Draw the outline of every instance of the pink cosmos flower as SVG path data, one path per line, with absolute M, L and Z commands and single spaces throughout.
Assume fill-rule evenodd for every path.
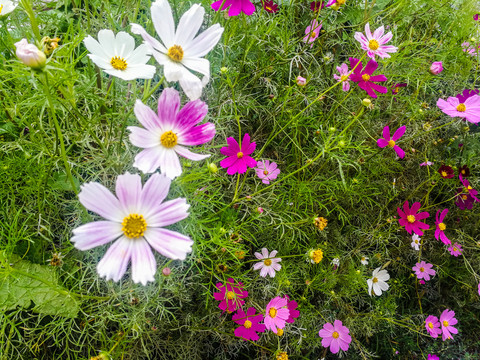
M 421 165 L 419 166 L 430 166 L 434 164 L 433 162 L 427 161 L 419 164 Z
M 462 174 L 459 174 L 459 178 L 461 182 L 464 187 L 463 191 L 469 194 L 476 202 L 480 202 L 480 199 L 477 198 L 478 192 L 477 190 L 473 189 L 468 180 L 463 178 Z
M 270 184 L 270 180 L 275 180 L 280 172 L 280 169 L 277 168 L 277 164 L 274 162 L 270 163 L 269 159 L 264 161 L 258 161 L 257 164 L 256 172 L 257 176 L 261 179 L 264 184 Z
M 475 95 L 479 95 L 480 91 L 475 89 L 471 90 L 467 89 L 463 89 L 465 90 L 461 93 L 463 94 L 457 94 L 456 96 L 460 103 L 464 103 L 466 100 L 467 99 Z
M 439 360 L 439 357 L 435 355 L 431 354 L 428 354 L 427 360 Z
M 399 157 L 400 158 L 404 158 L 405 153 L 397 144 L 396 146 L 396 141 L 401 137 L 402 137 L 405 132 L 406 128 L 406 126 L 402 126 L 395 131 L 394 135 L 390 138 L 390 133 L 389 126 L 385 126 L 383 130 L 383 138 L 377 140 L 377 145 L 381 148 L 383 148 L 387 146 L 391 147 L 396 152 Z
M 313 19 L 310 24 L 305 30 L 306 35 L 303 39 L 303 43 L 304 42 L 308 44 L 312 44 L 310 46 L 312 49 L 313 45 L 313 42 L 318 38 L 320 31 L 322 27 L 322 22 L 318 23 L 317 19 Z
M 351 342 L 351 337 L 349 334 L 349 329 L 343 325 L 340 320 L 335 320 L 333 325 L 329 323 L 324 324 L 323 329 L 319 330 L 319 335 L 322 339 L 322 346 L 326 348 L 330 346 L 330 351 L 334 354 L 338 353 L 340 349 L 347 351 Z
M 408 201 L 406 201 L 403 206 L 403 211 L 399 208 L 396 209 L 400 217 L 399 222 L 400 225 L 405 227 L 405 230 L 411 235 L 412 231 L 421 236 L 423 235 L 423 231 L 420 229 L 429 229 L 429 225 L 419 221 L 425 219 L 429 217 L 429 212 L 422 212 L 418 214 L 417 213 L 421 206 L 420 202 L 415 202 L 410 210 Z
M 392 94 L 396 95 L 398 94 L 400 89 L 399 88 L 405 87 L 409 84 L 405 83 L 396 83 L 392 88 Z
M 344 92 L 348 92 L 350 88 L 349 79 L 349 72 L 348 65 L 344 63 L 339 67 L 335 67 L 339 73 L 339 75 L 334 74 L 333 76 L 338 82 L 342 82 L 342 89 Z
M 292 300 L 290 300 L 288 295 L 285 295 L 285 299 L 288 301 L 287 306 L 287 307 L 289 311 L 289 316 L 287 320 L 285 321 L 288 323 L 294 323 L 295 319 L 299 317 L 300 313 L 298 310 L 296 310 L 298 306 L 298 304 L 296 301 Z
M 269 254 L 268 249 L 262 247 L 262 254 L 255 252 L 254 254 L 256 258 L 263 261 L 255 263 L 253 267 L 254 270 L 260 270 L 260 276 L 265 278 L 268 274 L 271 278 L 275 277 L 275 272 L 280 270 L 282 266 L 278 263 L 281 261 L 281 258 L 274 258 L 278 251 L 274 250 Z
M 358 62 L 359 64 L 359 59 L 353 58 L 349 58 L 350 62 L 350 66 L 353 70 L 355 67 L 354 73 L 350 75 L 350 80 L 357 83 L 359 87 L 367 92 L 367 94 L 374 98 L 378 98 L 374 91 L 381 93 L 388 93 L 388 89 L 385 87 L 374 83 L 376 82 L 383 82 L 388 80 L 384 75 L 372 75 L 377 68 L 379 64 L 373 60 L 370 60 L 367 64 L 363 70 L 362 62 L 355 68 Z
M 459 188 L 458 187 L 456 196 L 457 202 L 456 200 L 455 205 L 461 210 L 467 210 L 465 209 L 471 210 L 475 201 L 475 200 L 470 194 L 466 193 L 465 193 L 463 188 Z
M 461 44 L 462 47 L 462 51 L 467 53 L 472 56 L 477 57 L 477 56 L 480 52 L 480 45 L 470 44 L 469 42 L 465 42 Z
M 445 310 L 444 310 L 440 316 L 440 320 L 442 331 L 442 340 L 444 341 L 448 339 L 453 339 L 452 334 L 458 334 L 458 330 L 452 326 L 458 323 L 457 319 L 453 316 L 455 316 L 455 312 L 447 309 Z
M 429 70 L 433 75 L 437 75 L 443 71 L 443 66 L 442 62 L 433 62 Z
M 464 118 L 468 121 L 476 124 L 480 122 L 480 95 L 475 95 L 466 99 L 462 104 L 457 97 L 449 97 L 446 101 L 442 99 L 438 99 L 437 105 L 443 112 L 451 117 L 459 117 Z
M 426 319 L 425 323 L 425 327 L 427 331 L 431 337 L 436 338 L 442 333 L 440 322 L 439 322 L 437 317 L 432 315 L 429 315 Z
M 277 328 L 283 329 L 290 315 L 289 310 L 287 306 L 287 299 L 279 297 L 274 297 L 268 304 L 266 308 L 266 313 L 264 321 L 266 328 L 277 334 Z
M 423 280 L 419 280 L 419 284 L 422 285 L 426 284 L 425 283 L 425 281 Z
M 239 146 L 238 142 L 232 137 L 227 138 L 228 147 L 222 147 L 220 151 L 222 154 L 228 156 L 219 163 L 223 168 L 227 168 L 227 174 L 232 175 L 236 173 L 242 174 L 247 171 L 247 166 L 252 168 L 256 166 L 257 162 L 252 157 L 248 156 L 254 152 L 256 147 L 256 143 L 254 142 L 250 143 L 250 136 L 247 132 L 243 138 L 241 146 Z
M 444 222 L 443 221 L 448 212 L 448 209 L 444 209 L 443 211 L 438 210 L 436 214 L 436 224 L 435 237 L 437 240 L 441 240 L 444 244 L 448 245 L 452 243 L 451 242 L 447 237 L 444 232 L 446 228 L 446 226 Z
M 415 264 L 417 265 L 412 268 L 412 269 L 415 273 L 418 279 L 425 279 L 423 280 L 428 281 L 430 280 L 430 276 L 435 276 L 436 272 L 432 269 L 433 265 L 429 263 L 426 263 L 423 261 L 420 262 Z
M 456 257 L 457 257 L 460 255 L 462 255 L 463 249 L 461 245 L 457 243 L 454 243 L 452 246 L 448 247 L 448 252 L 449 250 L 450 254 Z
M 215 134 L 215 125 L 209 122 L 199 125 L 206 115 L 208 110 L 207 104 L 200 100 L 190 101 L 180 110 L 180 97 L 178 91 L 172 88 L 166 88 L 159 97 L 157 114 L 138 99 L 135 104 L 134 113 L 144 128 L 129 125 L 128 129 L 131 133 L 129 137 L 132 144 L 143 149 L 135 158 L 133 166 L 145 173 L 152 173 L 159 167 L 161 172 L 172 179 L 182 174 L 182 170 L 178 155 L 194 161 L 202 160 L 210 156 L 193 153 L 185 146 L 197 146 L 211 141 Z
M 243 326 L 238 327 L 234 332 L 235 336 L 242 338 L 245 340 L 257 341 L 259 338 L 257 332 L 263 333 L 266 329 L 264 324 L 259 324 L 263 320 L 263 316 L 261 313 L 255 314 L 256 310 L 252 307 L 248 308 L 246 315 L 242 309 L 238 309 L 236 313 L 232 316 L 232 320 L 236 323 Z
M 359 32 L 355 32 L 354 38 L 361 44 L 361 48 L 367 52 L 367 56 L 371 58 L 371 59 L 375 59 L 375 55 L 377 55 L 381 58 L 388 58 L 391 56 L 387 53 L 392 53 L 397 52 L 398 48 L 394 46 L 384 45 L 391 40 L 393 36 L 391 31 L 384 35 L 384 25 L 374 31 L 373 36 L 371 32 L 369 24 L 368 22 L 365 26 L 365 32 L 366 36 Z
M 319 10 L 323 9 L 325 6 L 325 5 L 324 1 L 313 1 L 310 3 L 310 7 L 311 11 L 316 12 Z
M 480 14 L 476 14 L 473 16 L 473 20 L 478 21 L 479 21 L 480 17 Z
M 106 244 L 115 240 L 97 266 L 97 270 L 100 276 L 110 280 L 119 281 L 125 273 L 129 262 L 132 261 L 132 278 L 135 283 L 141 282 L 144 286 L 150 281 L 154 281 L 154 276 L 156 272 L 156 261 L 151 248 L 169 258 L 183 260 L 191 250 L 193 242 L 190 238 L 179 233 L 162 228 L 187 218 L 189 206 L 184 198 L 179 198 L 164 202 L 170 188 L 171 180 L 160 174 L 153 174 L 143 186 L 139 175 L 126 173 L 117 177 L 116 186 L 116 196 L 101 184 L 92 182 L 83 185 L 79 194 L 79 201 L 88 210 L 98 214 L 107 220 L 96 221 L 85 224 L 73 230 L 74 236 L 70 239 L 78 250 L 88 250 Z
M 296 81 L 297 85 L 300 86 L 305 86 L 306 84 L 306 80 L 305 78 L 301 76 L 297 76 Z
M 248 0 L 219 0 L 214 2 L 211 6 L 214 11 L 224 10 L 230 7 L 228 12 L 228 16 L 238 16 L 242 12 L 248 15 L 252 15 L 255 11 L 255 6 Z M 220 10 L 220 6 L 222 6 L 221 8 Z
M 239 282 L 237 284 L 233 278 L 228 278 L 226 285 L 224 285 L 220 282 L 216 284 L 216 288 L 221 291 L 213 294 L 215 299 L 221 303 L 217 306 L 222 310 L 231 313 L 240 308 L 246 302 L 242 300 L 248 296 L 248 292 L 245 290 L 243 290 L 243 283 Z

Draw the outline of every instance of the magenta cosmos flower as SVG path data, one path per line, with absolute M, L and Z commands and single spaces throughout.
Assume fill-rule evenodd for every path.
M 232 317 L 233 321 L 241 326 L 234 330 L 234 335 L 245 340 L 257 341 L 259 338 L 257 332 L 263 333 L 266 329 L 265 325 L 260 323 L 263 319 L 263 315 L 259 313 L 255 314 L 256 310 L 252 307 L 248 308 L 246 315 L 242 309 L 238 309 L 236 313 Z
M 464 118 L 468 121 L 476 124 L 480 122 L 480 95 L 473 95 L 465 100 L 464 102 L 460 102 L 457 97 L 449 97 L 446 101 L 442 99 L 438 99 L 437 105 L 443 112 L 451 117 L 459 117 Z
M 427 331 L 431 337 L 436 338 L 442 333 L 440 322 L 439 322 L 437 317 L 432 315 L 429 315 L 426 319 L 425 323 L 425 327 Z
M 480 202 L 480 199 L 477 198 L 478 192 L 477 190 L 473 189 L 468 180 L 463 178 L 462 174 L 459 174 L 459 178 L 461 182 L 464 187 L 463 191 L 469 194 L 476 202 Z
M 446 216 L 448 212 L 448 209 L 444 209 L 443 211 L 439 210 L 437 211 L 436 216 L 436 224 L 435 237 L 437 240 L 441 240 L 444 244 L 448 245 L 452 243 L 451 242 L 447 237 L 444 232 L 446 228 L 446 226 L 444 222 L 443 221 Z
M 298 303 L 295 301 L 290 299 L 288 295 L 285 295 L 285 299 L 287 300 L 287 307 L 289 311 L 289 316 L 287 320 L 285 321 L 288 323 L 294 323 L 295 320 L 294 319 L 298 318 L 300 314 L 299 310 L 296 310 L 298 306 Z
M 313 1 L 310 3 L 310 7 L 311 11 L 316 12 L 324 8 L 325 6 L 325 5 L 324 1 Z
M 253 3 L 248 0 L 218 0 L 211 5 L 212 9 L 216 11 L 220 10 L 224 10 L 230 7 L 228 14 L 230 16 L 237 16 L 242 12 L 248 15 L 252 15 L 255 11 L 255 7 Z
M 222 154 L 228 156 L 219 163 L 223 168 L 227 168 L 227 174 L 232 175 L 236 173 L 242 174 L 246 172 L 248 167 L 254 168 L 258 163 L 252 157 L 248 156 L 254 152 L 256 147 L 256 143 L 254 142 L 250 143 L 250 136 L 247 132 L 243 138 L 241 146 L 239 146 L 238 142 L 232 137 L 227 138 L 228 147 L 222 147 L 220 151 Z
M 428 354 L 427 360 L 439 360 L 439 357 L 433 354 Z
M 274 297 L 268 304 L 266 308 L 266 313 L 264 321 L 266 328 L 277 334 L 277 328 L 283 329 L 290 315 L 288 307 L 287 308 L 288 303 L 287 299 L 279 297 Z
M 405 153 L 396 143 L 397 140 L 404 135 L 407 126 L 403 126 L 397 129 L 392 137 L 390 137 L 390 133 L 389 126 L 385 126 L 383 130 L 383 138 L 377 140 L 377 145 L 381 148 L 383 148 L 387 146 L 391 147 L 396 152 L 399 157 L 403 159 L 405 155 Z
M 442 62 L 433 62 L 429 70 L 433 75 L 437 75 L 443 71 L 443 66 Z
M 278 5 L 271 0 L 267 0 L 263 2 L 263 6 L 264 10 L 270 13 L 276 13 L 280 10 L 278 10 Z
M 444 341 L 448 339 L 453 339 L 453 338 L 451 334 L 458 334 L 458 330 L 452 326 L 458 323 L 457 319 L 453 316 L 455 316 L 455 312 L 448 309 L 445 309 L 440 316 L 440 320 L 442 332 L 442 340 Z
M 329 347 L 331 352 L 335 354 L 339 353 L 339 349 L 342 349 L 343 351 L 347 351 L 351 342 L 351 337 L 349 334 L 349 329 L 343 325 L 340 320 L 335 320 L 333 325 L 329 323 L 324 324 L 323 329 L 319 330 L 319 335 L 322 339 L 322 346 L 326 348 Z
M 311 44 L 310 47 L 313 47 L 313 42 L 318 38 L 320 31 L 322 27 L 322 22 L 318 23 L 317 19 L 313 19 L 310 24 L 305 30 L 305 32 L 306 36 L 303 38 L 303 42 L 308 43 L 306 44 Z
M 278 263 L 281 261 L 281 258 L 274 258 L 278 251 L 274 250 L 269 254 L 268 249 L 262 247 L 262 253 L 255 252 L 254 254 L 256 258 L 263 261 L 255 263 L 253 267 L 254 270 L 260 270 L 260 276 L 265 277 L 268 275 L 272 278 L 275 277 L 275 272 L 280 270 L 282 266 Z M 263 213 L 263 208 L 262 211 Z
M 261 179 L 264 184 L 270 184 L 270 180 L 275 180 L 280 172 L 281 171 L 277 168 L 277 164 L 274 162 L 270 163 L 269 159 L 264 161 L 258 161 L 257 164 L 256 172 L 257 176 Z
M 425 279 L 423 280 L 428 281 L 430 280 L 430 276 L 435 276 L 436 272 L 432 269 L 433 265 L 429 263 L 426 263 L 423 261 L 420 262 L 415 264 L 417 265 L 412 268 L 412 269 L 415 273 L 418 279 Z
M 354 38 L 360 43 L 363 50 L 367 51 L 367 56 L 374 60 L 377 54 L 380 58 L 388 58 L 391 56 L 387 53 L 392 53 L 397 52 L 398 48 L 394 46 L 384 45 L 391 40 L 393 36 L 391 31 L 384 35 L 384 25 L 375 30 L 373 34 L 371 33 L 369 23 L 365 24 L 365 32 L 366 36 L 359 32 L 355 32 Z
M 399 208 L 396 209 L 400 217 L 399 222 L 400 225 L 405 227 L 405 230 L 410 234 L 413 232 L 420 236 L 424 235 L 422 229 L 429 229 L 429 225 L 419 221 L 425 219 L 429 217 L 429 212 L 422 212 L 417 214 L 418 210 L 421 208 L 421 204 L 419 202 L 415 202 L 410 210 L 408 201 L 406 201 L 403 206 L 403 211 Z
M 350 62 L 350 67 L 354 69 L 354 73 L 350 75 L 350 80 L 357 83 L 359 87 L 367 92 L 367 94 L 374 98 L 377 98 L 375 91 L 381 93 L 388 93 L 388 89 L 385 87 L 374 83 L 377 82 L 383 82 L 388 80 L 384 75 L 372 75 L 378 67 L 378 63 L 371 59 L 367 64 L 363 70 L 363 64 L 359 62 L 359 59 L 353 58 L 349 58 Z M 359 63 L 357 67 L 355 68 L 356 64 Z
M 468 209 L 469 210 L 473 208 L 473 205 L 475 201 L 475 199 L 467 193 L 465 193 L 463 188 L 459 188 L 457 189 L 456 200 L 455 204 L 460 210 L 464 210 Z
M 454 243 L 454 244 L 449 247 L 448 248 L 448 252 L 449 250 L 450 254 L 456 257 L 457 257 L 460 255 L 462 255 L 463 250 L 461 245 L 457 243 Z
M 242 300 L 248 296 L 248 292 L 245 290 L 243 290 L 243 283 L 239 282 L 237 284 L 233 278 L 229 278 L 224 286 L 221 282 L 216 284 L 216 288 L 221 291 L 213 294 L 215 299 L 221 303 L 217 306 L 222 310 L 231 313 L 238 309 L 246 302 Z
M 210 156 L 193 153 L 185 147 L 204 144 L 211 141 L 215 134 L 215 125 L 209 122 L 199 125 L 206 115 L 209 107 L 201 100 L 190 101 L 180 110 L 180 95 L 175 89 L 167 88 L 162 93 L 158 102 L 158 114 L 138 99 L 135 104 L 134 111 L 137 118 L 144 128 L 129 125 L 128 129 L 131 133 L 129 137 L 133 145 L 144 149 L 135 158 L 133 166 L 145 173 L 150 173 L 159 168 L 163 174 L 172 179 L 180 175 L 182 171 L 178 155 L 194 161 L 202 160 Z
M 461 94 L 457 94 L 456 96 L 460 103 L 464 103 L 466 100 L 467 99 L 475 95 L 479 95 L 480 91 L 475 89 L 472 90 L 468 89 L 464 89 L 464 90 Z
M 87 209 L 104 217 L 107 221 L 96 221 L 81 226 L 73 230 L 74 236 L 70 239 L 78 250 L 88 250 L 108 243 L 115 240 L 97 266 L 97 270 L 100 276 L 110 280 L 119 281 L 125 273 L 129 262 L 132 261 L 132 278 L 135 283 L 141 282 L 144 286 L 149 281 L 154 281 L 154 276 L 156 272 L 156 261 L 150 247 L 168 258 L 184 260 L 187 253 L 191 252 L 193 242 L 190 238 L 179 233 L 162 228 L 187 218 L 189 206 L 184 198 L 179 198 L 164 202 L 170 188 L 171 180 L 160 174 L 153 174 L 142 188 L 141 176 L 135 174 L 126 173 L 117 177 L 116 184 L 116 196 L 101 184 L 92 182 L 83 185 L 78 196 L 81 203 Z
M 350 90 L 349 75 L 350 77 L 348 66 L 348 65 L 344 63 L 340 66 L 336 68 L 339 73 L 339 75 L 334 74 L 333 76 L 338 82 L 342 82 L 342 90 L 346 92 Z

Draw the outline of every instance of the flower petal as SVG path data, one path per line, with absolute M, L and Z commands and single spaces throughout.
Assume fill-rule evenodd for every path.
M 144 236 L 148 242 L 156 251 L 165 256 L 172 259 L 184 260 L 186 258 L 186 254 L 191 252 L 192 250 L 193 241 L 188 237 L 173 231 L 161 228 L 148 228 L 145 232 Z
M 143 187 L 140 200 L 141 207 L 142 213 L 145 218 L 150 218 L 158 207 L 167 196 L 170 188 L 171 180 L 166 176 L 155 173 L 148 180 Z
M 186 199 L 182 198 L 178 198 L 173 200 L 168 201 L 156 207 L 153 214 L 150 214 L 148 218 L 146 218 L 147 226 L 156 227 L 162 227 L 170 225 L 178 222 L 188 217 L 188 210 L 190 206 L 186 203 Z
M 158 35 L 167 49 L 175 44 L 174 42 L 175 38 L 175 26 L 171 8 L 167 0 L 156 0 L 151 6 L 151 15 L 153 24 Z
M 81 186 L 81 190 L 78 195 L 80 203 L 88 210 L 92 211 L 109 220 L 118 222 L 122 222 L 126 215 L 121 206 L 119 201 L 107 188 L 100 184 L 95 182 L 90 182 Z
M 123 234 L 121 223 L 108 221 L 95 221 L 82 225 L 72 231 L 74 235 L 70 240 L 78 250 L 88 250 L 103 245 L 116 239 Z
M 141 177 L 137 174 L 131 174 L 127 172 L 127 173 L 118 176 L 116 183 L 116 194 L 125 213 L 130 214 L 139 213 L 139 202 L 141 194 L 142 188 Z
M 114 281 L 119 281 L 125 273 L 131 256 L 132 251 L 132 247 L 133 241 L 123 236 L 110 246 L 103 258 L 100 261 L 97 266 L 97 271 L 100 277 L 106 277 L 106 280 L 112 279 Z
M 210 154 L 205 155 L 201 154 L 194 153 L 182 146 L 178 145 L 174 147 L 175 152 L 180 155 L 190 160 L 194 161 L 198 161 L 202 160 L 211 156 Z
M 136 283 L 141 283 L 145 286 L 150 281 L 154 281 L 154 276 L 156 272 L 156 261 L 154 256 L 149 245 L 143 238 L 139 238 L 132 241 L 132 250 L 131 254 L 132 266 L 132 280 Z

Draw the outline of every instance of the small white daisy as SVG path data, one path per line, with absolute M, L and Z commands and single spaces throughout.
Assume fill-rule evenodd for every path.
M 416 235 L 418 234 L 413 234 L 412 239 L 411 247 L 418 251 L 419 251 L 420 241 L 420 236 Z
M 99 31 L 98 36 L 98 41 L 89 35 L 84 41 L 86 47 L 91 54 L 87 54 L 94 63 L 108 74 L 115 76 L 124 80 L 145 79 L 152 79 L 156 70 L 154 66 L 146 64 L 149 60 L 152 53 L 150 48 L 144 44 L 140 45 L 135 50 L 135 42 L 133 37 L 125 32 L 120 32 L 115 36 L 111 30 L 104 29 Z
M 337 257 L 336 257 L 331 261 L 331 265 L 332 263 L 333 265 L 338 267 L 340 264 L 340 259 Z
M 274 250 L 270 254 L 266 248 L 262 248 L 262 254 L 255 252 L 255 257 L 261 261 L 254 264 L 253 269 L 256 270 L 260 270 L 260 276 L 265 277 L 269 274 L 271 278 L 275 277 L 275 272 L 281 270 L 281 265 L 277 263 L 281 262 L 281 258 L 274 258 L 278 251 Z
M 369 258 L 365 256 L 362 256 L 361 259 L 361 263 L 364 265 L 368 265 L 368 260 Z
M 368 292 L 371 297 L 374 294 L 378 296 L 382 295 L 382 291 L 384 291 L 388 290 L 389 286 L 386 282 L 390 279 L 390 276 L 386 270 L 381 270 L 380 271 L 381 267 L 379 267 L 374 270 L 372 274 L 372 278 L 367 280 L 368 288 Z

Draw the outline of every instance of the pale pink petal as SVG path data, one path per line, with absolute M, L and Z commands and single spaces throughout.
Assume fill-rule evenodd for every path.
M 383 36 L 384 32 L 384 27 L 382 24 L 382 26 L 376 29 L 373 34 L 373 38 L 377 39 L 377 40 L 381 38 Z
M 111 245 L 104 256 L 97 265 L 97 271 L 100 277 L 104 277 L 108 280 L 119 281 L 125 273 L 131 256 L 133 241 L 123 236 Z
M 169 131 L 173 130 L 176 123 L 176 119 L 180 106 L 180 97 L 178 91 L 172 88 L 165 88 L 162 92 L 159 98 L 158 103 L 158 117 L 159 121 L 162 126 L 162 131 Z
M 190 160 L 194 161 L 198 161 L 202 160 L 211 156 L 210 154 L 205 155 L 201 154 L 197 154 L 190 151 L 186 148 L 182 146 L 178 145 L 173 149 L 178 153 L 176 154 L 178 154 Z
M 132 280 L 136 283 L 141 283 L 145 286 L 150 281 L 154 281 L 154 276 L 156 272 L 156 261 L 151 250 L 149 244 L 142 238 L 133 240 L 132 243 L 131 257 L 132 263 Z
M 80 226 L 73 230 L 73 236 L 70 240 L 78 250 L 87 250 L 103 245 L 116 239 L 123 234 L 121 223 L 108 221 L 95 221 Z
M 91 182 L 81 186 L 81 190 L 78 195 L 80 203 L 88 210 L 92 211 L 109 220 L 118 222 L 122 222 L 124 217 L 127 215 L 123 210 L 119 201 L 109 190 L 99 183 Z
M 137 154 L 134 160 L 133 166 L 137 168 L 144 173 L 153 173 L 156 169 L 160 167 L 161 161 L 164 155 L 165 149 L 163 146 L 159 146 L 155 147 L 146 149 Z
M 154 213 L 149 216 L 145 218 L 148 227 L 161 227 L 170 225 L 178 222 L 188 217 L 188 210 L 190 206 L 186 202 L 185 198 L 176 198 L 176 199 L 165 202 L 155 208 Z
M 126 128 L 131 132 L 129 136 L 130 142 L 135 146 L 142 148 L 149 148 L 161 145 L 160 144 L 160 136 L 162 135 L 155 131 L 148 131 L 142 128 L 134 126 L 130 126 Z
M 139 203 L 140 199 L 142 190 L 142 186 L 141 177 L 137 174 L 131 174 L 127 172 L 127 173 L 118 176 L 116 183 L 116 194 L 125 213 L 130 214 L 140 214 Z
M 192 250 L 193 241 L 188 237 L 177 232 L 161 228 L 147 228 L 144 235 L 144 236 L 148 242 L 156 251 L 165 256 L 172 259 L 184 260 L 186 258 L 186 254 L 191 252 Z
M 155 113 L 151 108 L 144 104 L 138 99 L 137 99 L 134 106 L 134 112 L 137 119 L 147 130 L 152 131 L 156 129 L 161 127 L 160 121 Z
M 170 188 L 171 180 L 165 176 L 155 173 L 148 180 L 144 185 L 142 191 L 140 201 L 141 208 L 142 214 L 145 218 L 149 218 L 166 197 L 168 194 Z

